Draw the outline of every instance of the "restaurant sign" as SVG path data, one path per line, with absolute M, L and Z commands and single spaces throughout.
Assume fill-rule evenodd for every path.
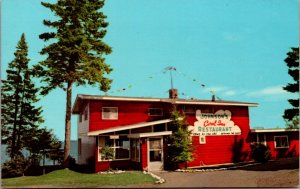
M 194 126 L 189 126 L 189 130 L 191 130 L 193 136 L 212 136 L 231 135 L 240 135 L 241 131 L 238 125 L 234 125 L 236 124 L 231 120 L 231 112 L 228 110 L 219 110 L 214 113 L 202 113 L 201 110 L 197 110 L 196 113 L 196 117 L 197 121 L 195 123 L 194 121 Z

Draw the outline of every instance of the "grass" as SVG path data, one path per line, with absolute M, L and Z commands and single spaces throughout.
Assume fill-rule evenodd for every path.
M 2 179 L 2 187 L 30 187 L 35 186 L 42 187 L 40 186 L 57 187 L 95 187 L 112 186 L 116 186 L 146 183 L 155 183 L 156 179 L 147 174 L 143 174 L 142 172 L 138 171 L 128 171 L 124 173 L 114 174 L 85 174 L 76 172 L 67 169 L 54 171 L 45 175 L 39 176 L 28 176 L 13 178 Z

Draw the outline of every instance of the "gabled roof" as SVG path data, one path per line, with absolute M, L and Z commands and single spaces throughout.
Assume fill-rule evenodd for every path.
M 157 98 L 137 97 L 112 96 L 90 95 L 78 94 L 74 103 L 72 111 L 74 114 L 78 114 L 81 104 L 85 102 L 85 101 L 94 100 L 107 101 L 105 100 L 112 101 L 129 101 L 150 102 L 160 102 L 174 104 L 179 104 L 200 105 L 212 105 L 241 106 L 256 107 L 259 105 L 256 103 L 239 102 L 233 101 L 229 101 L 217 100 L 213 101 L 209 100 L 191 99 L 179 99 L 161 98 Z

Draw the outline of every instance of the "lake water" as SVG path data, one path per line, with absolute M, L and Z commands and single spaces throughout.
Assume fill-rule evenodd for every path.
M 71 143 L 71 150 L 70 154 L 74 159 L 75 157 L 75 159 L 77 163 L 78 153 L 78 145 L 77 141 L 72 140 Z M 6 161 L 10 159 L 6 151 L 6 149 L 7 145 L 3 144 L 1 144 L 1 164 L 2 164 Z M 48 159 L 46 159 L 45 165 L 53 165 L 53 161 Z M 29 156 L 29 152 L 25 150 L 23 152 L 24 156 Z M 62 149 L 64 145 L 64 141 L 62 144 Z M 42 165 L 42 161 L 41 160 L 40 165 Z

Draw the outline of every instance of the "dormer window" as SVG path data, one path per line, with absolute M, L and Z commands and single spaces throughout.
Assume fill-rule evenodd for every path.
M 118 108 L 116 107 L 102 107 L 102 120 L 117 120 L 118 118 Z

